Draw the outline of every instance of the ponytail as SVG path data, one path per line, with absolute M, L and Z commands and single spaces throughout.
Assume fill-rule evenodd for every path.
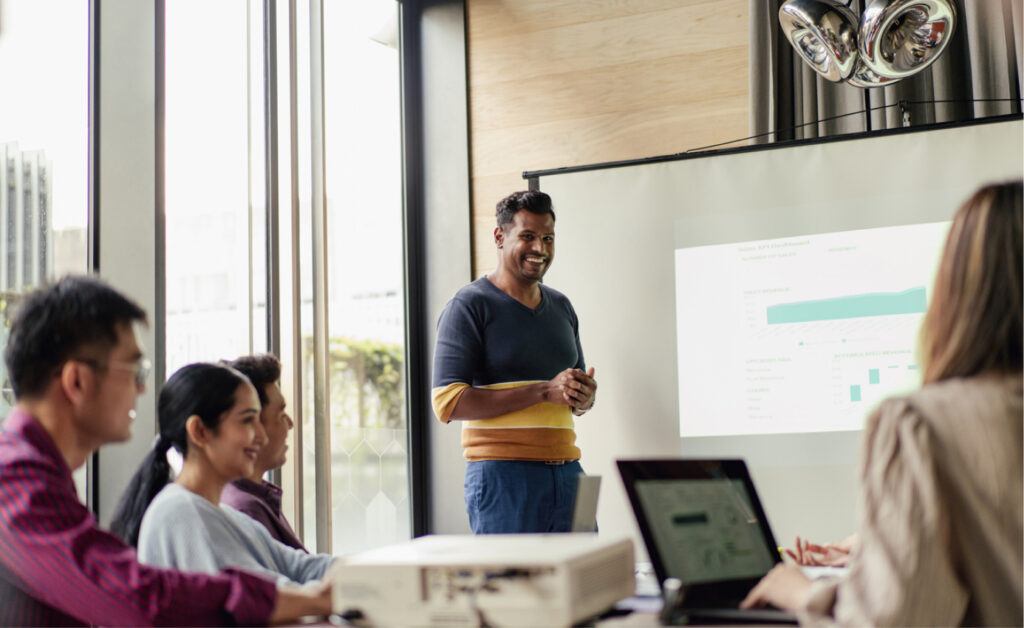
M 133 547 L 137 547 L 142 520 L 146 510 L 155 497 L 170 481 L 170 466 L 167 460 L 167 454 L 172 442 L 160 435 L 154 446 L 147 455 L 129 483 L 115 511 L 111 525 L 111 531 Z
M 218 428 L 223 414 L 234 405 L 235 393 L 241 384 L 250 385 L 245 376 L 228 366 L 205 363 L 194 363 L 181 368 L 165 382 L 158 399 L 157 416 L 160 435 L 132 478 L 116 508 L 111 526 L 112 532 L 134 547 L 138 546 L 142 520 L 147 509 L 156 496 L 170 481 L 170 465 L 167 460 L 167 453 L 172 446 L 185 458 L 188 453 L 188 440 L 186 424 L 190 417 L 198 416 L 207 428 L 214 430 Z

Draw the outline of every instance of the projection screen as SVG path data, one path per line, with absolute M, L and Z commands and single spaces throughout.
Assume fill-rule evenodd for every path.
M 746 458 L 777 537 L 788 544 L 796 533 L 825 541 L 842 538 L 857 525 L 857 470 L 862 422 L 881 398 L 915 388 L 920 381 L 915 353 L 917 330 L 927 303 L 942 242 L 956 207 L 981 183 L 1022 177 L 1023 129 L 1020 118 L 731 151 L 625 165 L 528 173 L 531 183 L 552 196 L 557 214 L 556 256 L 544 282 L 568 295 L 577 310 L 586 364 L 595 367 L 599 386 L 596 408 L 576 424 L 585 470 L 605 476 L 597 519 L 603 533 L 632 533 L 639 540 L 614 464 L 615 458 L 669 456 Z

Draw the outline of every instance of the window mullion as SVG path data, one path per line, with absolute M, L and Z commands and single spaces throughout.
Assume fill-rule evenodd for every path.
M 316 496 L 316 523 L 317 551 L 330 553 L 332 540 L 331 503 L 330 394 L 328 316 L 329 288 L 327 258 L 327 210 L 325 176 L 324 56 L 323 33 L 323 0 L 310 0 L 310 80 L 311 114 L 312 237 L 313 287 L 314 384 Z

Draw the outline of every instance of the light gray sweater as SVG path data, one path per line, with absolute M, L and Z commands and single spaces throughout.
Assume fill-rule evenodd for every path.
M 215 506 L 202 497 L 174 483 L 169 483 L 153 500 L 143 518 L 139 537 L 138 554 L 140 562 L 148 565 L 214 574 L 227 567 L 237 567 L 264 574 L 282 583 L 307 583 L 321 578 L 334 558 L 325 554 L 308 554 L 285 545 L 273 538 L 266 529 L 249 517 L 225 505 Z

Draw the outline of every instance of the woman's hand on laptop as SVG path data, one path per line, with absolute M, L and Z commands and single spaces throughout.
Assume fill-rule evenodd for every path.
M 740 608 L 747 609 L 770 605 L 782 610 L 793 611 L 803 608 L 806 604 L 812 582 L 802 572 L 799 566 L 790 564 L 779 564 L 766 574 L 742 602 Z

